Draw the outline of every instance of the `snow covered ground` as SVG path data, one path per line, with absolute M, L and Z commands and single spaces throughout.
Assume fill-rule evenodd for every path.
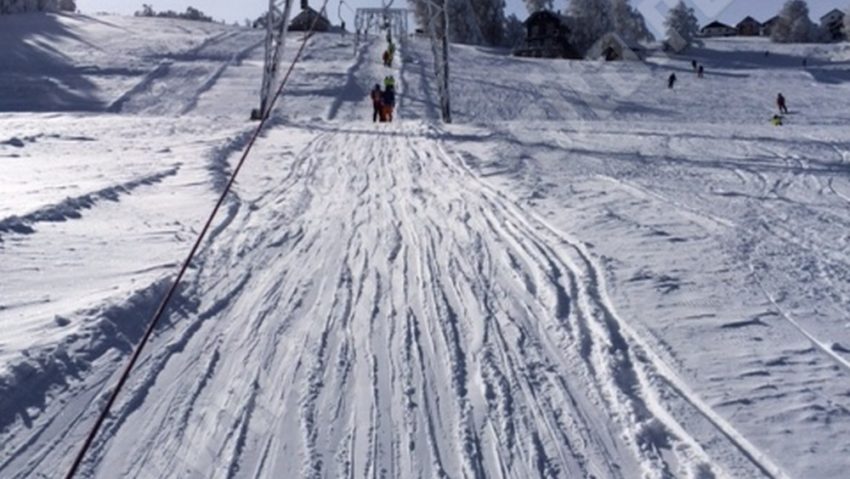
M 269 130 L 264 133 L 173 304 L 84 465 L 83 477 L 844 477 L 850 462 L 850 161 L 848 46 L 778 46 L 754 40 L 719 40 L 678 59 L 654 55 L 645 65 L 515 59 L 485 48 L 452 47 L 454 125 L 439 123 L 429 44 L 416 38 L 401 46 L 402 64 L 389 71 L 378 62 L 383 42 L 374 37 L 356 49 L 350 36 L 318 35 L 311 39 Z M 258 32 L 162 19 L 34 15 L 0 19 L 0 78 L 0 160 L 4 167 L 0 205 L 0 478 L 55 477 L 63 475 L 120 368 L 208 213 L 253 125 L 245 120 L 256 102 L 263 55 Z M 368 89 L 391 71 L 399 81 L 399 122 L 372 125 Z M 769 125 L 774 95 L 782 91 L 792 111 L 781 129 Z M 689 70 L 692 57 L 707 66 L 702 81 Z M 672 92 L 665 84 L 671 70 L 681 79 Z

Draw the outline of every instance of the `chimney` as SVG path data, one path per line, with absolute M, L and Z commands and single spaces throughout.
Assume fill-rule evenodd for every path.
M 308 9 L 308 0 L 301 0 L 301 9 L 304 10 Z

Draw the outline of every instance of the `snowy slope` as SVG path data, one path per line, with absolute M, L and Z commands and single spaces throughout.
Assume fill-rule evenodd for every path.
M 107 16 L 101 17 L 31 14 L 0 17 L 0 85 L 5 93 L 0 99 L 0 111 L 58 111 L 101 110 L 142 81 L 161 64 L 171 62 L 173 55 L 192 51 L 234 33 L 231 27 L 209 23 L 176 21 L 171 19 L 144 19 Z
M 269 130 L 262 137 L 182 288 L 91 452 L 80 477 L 841 477 L 848 466 L 850 422 L 850 209 L 850 114 L 833 100 L 846 97 L 844 47 L 778 47 L 754 41 L 717 41 L 682 58 L 653 57 L 646 65 L 513 59 L 498 51 L 452 47 L 454 126 L 438 123 L 429 46 L 417 38 L 402 45 L 403 64 L 389 71 L 378 62 L 384 42 L 374 37 L 355 49 L 352 38 L 318 34 L 311 40 Z M 21 32 L 62 53 L 75 76 L 90 44 L 102 48 L 100 83 L 49 101 L 7 103 L 0 110 L 96 110 L 100 113 L 0 113 L 0 159 L 8 169 L 0 202 L 0 328 L 0 477 L 52 477 L 67 467 L 123 359 L 137 339 L 253 126 L 244 120 L 256 101 L 262 57 L 256 32 L 170 21 L 155 27 L 144 19 L 46 17 Z M 373 125 L 366 92 L 389 72 L 399 79 L 399 123 Z M 776 91 L 785 92 L 794 113 L 782 129 L 767 124 Z M 708 77 L 700 81 L 689 72 L 691 55 L 707 65 Z M 73 38 L 43 35 L 46 22 L 74 32 Z M 664 82 L 671 70 L 680 75 L 680 87 L 670 92 Z M 12 75 L 38 76 L 42 70 L 12 69 Z

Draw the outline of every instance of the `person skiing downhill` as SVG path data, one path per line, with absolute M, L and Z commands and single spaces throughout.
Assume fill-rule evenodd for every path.
M 669 89 L 673 89 L 677 80 L 675 73 L 671 73 L 671 74 L 668 79 L 668 87 Z
M 697 75 L 698 73 L 698 78 L 704 78 L 704 67 L 703 65 L 699 65 Z
M 782 93 L 779 93 L 776 100 L 777 106 L 781 114 L 787 114 L 790 112 L 789 111 L 786 104 L 786 100 Z
M 377 122 L 380 118 L 383 122 L 382 107 L 382 93 L 379 84 L 375 84 L 370 94 L 371 99 L 373 103 L 373 122 Z

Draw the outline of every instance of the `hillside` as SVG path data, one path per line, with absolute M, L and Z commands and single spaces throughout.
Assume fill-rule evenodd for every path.
M 778 46 L 757 40 L 717 40 L 678 58 L 653 55 L 646 63 L 612 64 L 511 58 L 498 50 L 453 45 L 451 90 L 455 124 L 439 122 L 429 43 L 417 37 L 403 43 L 393 70 L 379 64 L 384 40 L 374 36 L 355 49 L 352 36 L 322 34 L 312 37 L 267 131 L 262 136 L 160 326 L 87 459 L 81 477 L 800 477 L 842 477 L 850 462 L 850 235 L 850 114 L 841 100 L 849 96 L 848 46 Z M 4 167 L 0 207 L 0 442 L 0 478 L 54 477 L 68 467 L 114 379 L 196 236 L 254 126 L 246 117 L 256 105 L 262 66 L 262 32 L 162 19 L 25 15 L 13 22 L 1 16 L 0 87 L 0 161 Z M 399 80 L 398 122 L 373 125 L 367 92 L 388 73 Z M 785 93 L 792 111 L 781 128 L 770 125 L 776 93 Z M 706 65 L 706 79 L 692 74 L 692 58 Z M 299 38 L 292 35 L 284 62 L 290 61 Z M 675 90 L 665 85 L 671 71 L 680 77 Z

